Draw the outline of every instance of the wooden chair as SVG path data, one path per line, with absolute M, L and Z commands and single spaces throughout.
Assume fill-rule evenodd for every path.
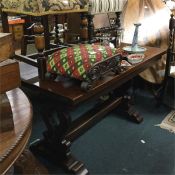
M 22 40 L 21 49 L 21 54 L 23 55 L 27 55 L 27 45 L 29 44 L 33 44 L 35 43 L 34 40 L 35 37 L 34 28 L 35 23 L 40 22 L 44 25 L 46 19 L 45 19 L 42 17 L 37 17 L 26 15 L 23 18 L 25 19 L 24 30 L 24 35 Z M 47 37 L 49 40 L 48 45 L 45 45 L 45 47 L 47 50 L 51 48 L 56 47 L 57 44 L 61 44 L 59 37 L 58 27 L 58 23 L 60 23 L 60 18 L 65 15 L 63 15 L 58 17 L 58 15 L 51 15 L 53 16 L 48 16 L 47 20 L 48 20 L 49 25 L 45 25 L 46 28 L 47 26 Z M 55 27 L 55 36 L 53 39 L 53 35 L 49 29 L 51 25 L 53 27 L 52 25 L 56 26 Z M 51 40 L 54 40 L 54 44 L 51 43 Z M 50 24 L 50 22 L 53 23 L 55 23 L 54 24 Z
M 169 45 L 167 51 L 167 56 L 165 72 L 165 76 L 163 84 L 163 103 L 164 103 L 170 107 L 173 108 L 175 108 L 175 70 L 173 70 L 175 67 L 175 50 L 174 46 L 175 42 L 175 19 L 173 14 L 172 13 L 169 23 L 169 31 L 170 29 L 169 38 Z
M 21 42 L 21 54 L 23 55 L 27 55 L 27 45 L 30 44 L 34 44 L 34 36 L 33 27 L 35 23 L 32 18 L 31 16 L 26 15 L 22 17 L 25 21 L 24 26 L 24 35 Z

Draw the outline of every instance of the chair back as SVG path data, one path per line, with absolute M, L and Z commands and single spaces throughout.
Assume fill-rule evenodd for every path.
M 174 47 L 175 43 L 175 19 L 173 14 L 171 14 L 171 17 L 169 23 L 169 43 L 167 51 L 167 57 L 166 64 L 165 73 L 165 77 L 164 81 L 166 82 L 169 75 L 170 76 L 171 74 L 171 66 L 174 65 L 175 65 L 175 47 L 174 49 L 175 45 Z
M 167 56 L 166 63 L 165 74 L 163 86 L 163 103 L 170 107 L 175 109 L 175 75 L 175 70 L 173 74 L 172 71 L 173 64 L 175 67 L 175 52 L 174 48 L 175 32 L 175 19 L 173 14 L 172 13 L 169 23 L 169 43 L 167 51 Z

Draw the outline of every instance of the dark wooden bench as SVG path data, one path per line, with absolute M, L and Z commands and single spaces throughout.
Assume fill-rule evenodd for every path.
M 70 150 L 71 144 L 76 139 L 101 120 L 110 112 L 118 107 L 119 109 L 124 111 L 132 119 L 139 123 L 144 119 L 133 109 L 133 107 L 130 102 L 130 96 L 126 95 L 124 84 L 135 77 L 141 72 L 156 62 L 162 55 L 166 53 L 166 49 L 155 48 L 151 47 L 147 47 L 147 51 L 145 53 L 145 57 L 143 62 L 134 65 L 127 69 L 125 69 L 119 74 L 115 74 L 110 72 L 100 80 L 97 80 L 96 85 L 87 92 L 83 91 L 80 87 L 80 83 L 74 82 L 68 83 L 64 81 L 54 81 L 51 79 L 44 78 L 44 79 L 37 77 L 31 81 L 23 78 L 23 84 L 27 87 L 39 92 L 41 96 L 46 97 L 46 99 L 50 101 L 51 105 L 44 107 L 42 111 L 42 116 L 45 123 L 47 127 L 47 131 L 44 132 L 44 139 L 31 146 L 32 151 L 36 153 L 39 152 L 51 158 L 60 163 L 70 171 L 76 173 L 83 174 L 84 172 L 88 173 L 88 172 L 83 163 L 76 160 L 72 155 Z M 108 100 L 102 100 L 98 103 L 91 109 L 84 113 L 75 120 L 74 121 L 71 115 L 71 112 L 84 103 L 89 102 L 100 99 L 104 95 L 108 95 Z M 58 112 L 56 117 L 53 115 L 53 111 Z M 121 86 L 124 89 L 120 89 Z

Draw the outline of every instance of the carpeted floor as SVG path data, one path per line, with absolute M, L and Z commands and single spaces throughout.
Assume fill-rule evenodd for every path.
M 137 91 L 135 100 L 137 109 L 144 118 L 144 121 L 140 124 L 136 124 L 126 119 L 125 116 L 118 116 L 115 111 L 111 113 L 103 120 L 77 140 L 72 145 L 72 152 L 78 159 L 84 162 L 91 175 L 113 175 L 126 174 L 128 175 L 133 174 L 152 175 L 150 174 L 159 175 L 175 175 L 175 135 L 167 131 L 155 126 L 155 125 L 160 123 L 171 110 L 167 107 L 163 106 L 156 107 L 156 103 L 153 97 L 148 92 L 139 90 Z M 25 92 L 30 96 L 31 101 L 33 105 L 34 114 L 33 121 L 33 130 L 30 143 L 39 137 L 42 137 L 42 132 L 44 129 L 44 125 L 41 119 L 42 102 L 38 100 L 35 95 L 31 95 L 29 91 Z M 58 165 L 43 158 L 39 159 L 48 169 L 51 174 L 56 174 L 61 175 L 66 174 Z M 75 111 L 74 114 L 78 114 L 87 109 L 91 104 L 86 104 Z

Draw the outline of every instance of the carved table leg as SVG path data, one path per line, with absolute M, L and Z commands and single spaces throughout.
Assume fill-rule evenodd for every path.
M 88 170 L 85 167 L 83 163 L 75 159 L 72 155 L 70 149 L 71 145 L 70 141 L 64 139 L 64 136 L 68 129 L 71 121 L 69 115 L 68 115 L 63 111 L 57 111 L 57 116 L 50 115 L 50 111 L 54 111 L 50 109 L 46 110 L 46 108 L 44 112 L 43 110 L 43 118 L 44 122 L 46 125 L 47 129 L 48 130 L 44 132 L 44 139 L 42 140 L 38 140 L 31 145 L 30 147 L 31 151 L 35 154 L 38 154 L 56 162 L 64 168 L 65 170 L 78 175 L 84 175 L 88 174 Z
M 123 101 L 119 107 L 118 106 L 118 111 L 121 113 L 127 114 L 129 118 L 130 119 L 135 122 L 137 123 L 141 123 L 143 121 L 143 117 L 141 117 L 139 113 L 135 110 L 133 105 L 132 104 L 132 100 L 131 96 L 124 96 Z
M 63 148 L 62 151 L 63 149 L 65 153 L 66 151 L 66 157 L 64 154 L 64 158 L 62 162 L 61 163 L 63 166 L 64 167 L 69 171 L 75 174 L 80 175 L 85 175 L 89 174 L 87 169 L 86 169 L 84 164 L 80 161 L 79 162 L 76 158 L 72 156 L 70 149 L 71 143 L 69 141 L 63 140 L 62 143 Z
M 44 139 L 45 140 L 37 140 L 37 142 L 33 143 L 30 147 L 31 150 L 34 154 L 46 157 L 48 159 L 57 163 L 63 168 L 67 171 L 74 174 L 81 175 L 86 175 L 88 174 L 88 170 L 85 167 L 84 163 L 81 163 L 83 162 L 77 160 L 71 153 L 70 148 L 71 144 L 69 141 L 63 140 L 60 144 L 59 140 L 57 143 L 56 141 L 58 140 L 50 140 L 50 142 Z
M 48 174 L 48 172 L 46 168 L 38 162 L 31 152 L 30 151 L 26 149 L 17 160 L 14 165 L 14 173 L 17 174 L 25 175 L 28 174 L 28 175 L 30 174 L 35 175 L 44 174 Z

